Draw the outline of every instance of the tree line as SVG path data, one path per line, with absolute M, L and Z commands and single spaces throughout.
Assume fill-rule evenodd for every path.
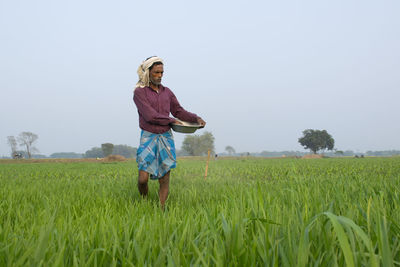
M 343 151 L 334 148 L 335 141 L 331 135 L 325 130 L 306 129 L 298 140 L 301 146 L 313 153 L 323 152 L 327 156 L 387 156 L 400 155 L 400 151 L 396 150 L 374 151 L 368 151 L 365 153 L 357 153 L 350 150 Z M 126 145 L 115 145 L 111 143 L 104 143 L 99 147 L 94 147 L 88 150 L 84 153 L 66 152 L 59 152 L 51 154 L 48 158 L 102 158 L 111 155 L 120 155 L 126 158 L 136 158 L 137 148 Z M 211 132 L 206 131 L 201 135 L 186 135 L 183 141 L 181 149 L 176 151 L 178 156 L 202 156 L 207 155 L 208 151 L 215 155 L 215 149 L 214 145 L 215 139 Z M 34 145 L 38 139 L 38 135 L 31 132 L 21 132 L 17 138 L 13 136 L 8 136 L 7 141 L 11 149 L 11 157 L 15 159 L 22 158 L 47 158 L 47 156 L 35 154 L 34 153 L 39 151 Z M 305 152 L 293 151 L 263 151 L 259 153 L 254 153 L 246 152 L 238 154 L 232 146 L 229 145 L 224 148 L 226 152 L 221 155 L 238 156 L 255 156 L 270 157 L 293 156 L 301 156 L 306 154 Z M 24 150 L 17 150 L 18 146 L 24 148 Z
M 33 144 L 39 139 L 38 135 L 30 132 L 23 132 L 16 138 L 13 136 L 6 137 L 11 149 L 11 157 L 15 159 L 28 158 L 28 159 L 33 158 L 102 158 L 111 155 L 120 155 L 126 158 L 136 158 L 137 148 L 126 145 L 115 145 L 111 143 L 104 143 L 99 147 L 94 147 L 88 150 L 84 153 L 66 152 L 60 152 L 54 153 L 49 156 L 35 154 L 33 153 L 39 151 Z M 187 135 L 184 139 L 181 150 L 177 150 L 177 155 L 182 156 L 198 156 L 207 155 L 209 150 L 213 153 L 215 153 L 214 142 L 215 139 L 211 132 L 206 131 L 201 135 Z M 18 145 L 22 146 L 26 150 L 17 150 Z

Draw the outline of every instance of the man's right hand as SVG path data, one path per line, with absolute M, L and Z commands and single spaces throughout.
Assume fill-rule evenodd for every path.
M 204 128 L 206 124 L 206 123 L 202 118 L 198 117 L 197 121 L 199 125 L 200 123 L 201 127 L 199 128 Z

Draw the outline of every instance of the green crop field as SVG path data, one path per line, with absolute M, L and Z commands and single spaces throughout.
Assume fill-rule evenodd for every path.
M 146 200 L 141 199 L 136 188 L 137 172 L 135 161 L 115 163 L 85 162 L 61 163 L 0 163 L 0 266 L 248 266 L 400 266 L 400 158 L 326 159 L 244 159 L 221 159 L 210 162 L 207 179 L 204 179 L 205 159 L 180 159 L 171 176 L 170 192 L 165 211 L 161 210 L 158 203 L 158 182 L 150 182 L 150 195 Z

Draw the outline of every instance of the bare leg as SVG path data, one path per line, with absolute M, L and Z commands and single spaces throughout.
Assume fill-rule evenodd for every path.
M 146 171 L 139 170 L 138 184 L 138 188 L 140 193 L 143 197 L 146 197 L 148 193 L 148 185 L 149 173 L 145 172 Z
M 159 179 L 160 188 L 159 189 L 159 196 L 161 207 L 164 210 L 166 200 L 167 200 L 169 189 L 169 184 L 170 172 L 167 172 L 163 177 Z

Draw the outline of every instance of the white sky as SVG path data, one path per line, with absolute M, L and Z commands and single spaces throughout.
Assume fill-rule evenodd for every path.
M 0 155 L 10 155 L 7 136 L 30 130 L 40 136 L 36 145 L 42 155 L 57 152 L 84 152 L 105 142 L 138 146 L 139 140 L 138 115 L 132 99 L 132 92 L 137 79 L 136 69 L 143 59 L 153 55 L 161 56 L 165 62 L 164 85 L 172 89 L 184 108 L 203 117 L 207 122 L 206 130 L 211 131 L 216 139 L 216 152 L 223 152 L 227 145 L 231 145 L 239 152 L 260 152 L 264 150 L 303 150 L 297 140 L 305 129 L 325 129 L 335 138 L 335 146 L 341 150 L 351 149 L 355 151 L 400 149 L 400 15 L 400 1 L 356 1 L 352 0 L 310 1 L 100 1 L 0 0 Z M 184 135 L 175 133 L 177 147 L 180 148 Z

